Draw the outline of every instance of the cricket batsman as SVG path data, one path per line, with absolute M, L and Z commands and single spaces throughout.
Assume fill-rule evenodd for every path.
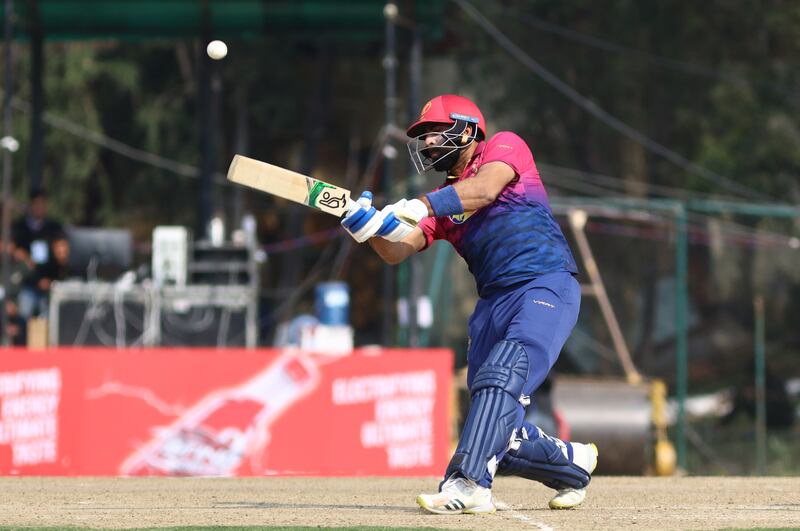
M 409 152 L 418 173 L 433 169 L 447 174 L 443 185 L 420 198 L 404 199 L 379 210 L 371 206 L 372 193 L 364 192 L 340 223 L 357 242 L 367 241 L 383 260 L 393 265 L 429 247 L 435 239 L 447 239 L 466 262 L 476 281 L 479 300 L 469 322 L 468 385 L 472 400 L 457 447 L 436 494 L 420 494 L 415 501 L 425 510 L 438 514 L 489 513 L 496 511 L 490 492 L 495 475 L 515 475 L 540 482 L 558 491 L 548 504 L 551 509 L 570 509 L 582 503 L 599 455 L 595 445 L 563 441 L 522 420 L 525 407 L 554 364 L 578 317 L 581 297 L 575 260 L 554 217 L 530 149 L 520 137 L 510 132 L 498 132 L 488 139 L 484 118 L 478 107 L 467 98 L 450 94 L 437 96 L 423 106 L 418 120 L 407 129 Z

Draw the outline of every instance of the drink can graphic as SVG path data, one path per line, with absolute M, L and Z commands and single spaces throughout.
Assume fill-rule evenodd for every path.
M 119 471 L 122 475 L 195 476 L 234 476 L 249 454 L 268 445 L 270 424 L 294 403 L 317 387 L 320 374 L 315 363 L 300 353 L 289 351 L 252 378 L 237 386 L 214 391 L 192 406 L 169 426 L 158 429 L 151 440 L 140 447 L 123 462 Z

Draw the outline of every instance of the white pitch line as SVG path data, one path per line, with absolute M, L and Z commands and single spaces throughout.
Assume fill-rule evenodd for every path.
M 506 516 L 523 522 L 541 530 L 542 531 L 555 531 L 555 529 L 541 522 L 536 521 L 531 518 L 516 511 L 509 505 L 495 498 L 494 501 L 495 505 L 499 512 L 504 513 L 502 516 Z

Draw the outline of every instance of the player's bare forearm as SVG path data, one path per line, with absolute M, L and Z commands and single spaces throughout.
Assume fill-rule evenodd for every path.
M 374 251 L 387 263 L 392 265 L 400 263 L 410 256 L 421 250 L 425 243 L 425 239 L 422 233 L 421 229 L 417 228 L 403 240 L 398 242 L 392 242 L 380 237 L 375 237 L 368 240 L 368 242 Z
M 473 211 L 488 205 L 494 201 L 504 188 L 515 176 L 514 170 L 504 162 L 496 161 L 483 165 L 475 176 L 458 182 L 452 185 L 457 193 L 465 211 Z M 423 197 L 422 201 L 428 206 L 429 215 L 435 215 L 427 198 Z

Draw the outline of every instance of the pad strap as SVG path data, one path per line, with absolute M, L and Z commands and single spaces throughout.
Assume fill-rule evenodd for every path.
M 458 445 L 446 471 L 445 479 L 457 473 L 474 481 L 485 487 L 490 487 L 499 462 L 515 437 L 517 427 L 521 425 L 524 411 L 520 402 L 528 373 L 528 358 L 526 352 L 519 344 L 508 341 L 501 341 L 494 346 L 487 359 L 477 372 L 472 387 L 472 401 Z
M 530 430 L 521 429 L 523 437 L 516 438 L 508 452 L 504 455 L 498 467 L 497 474 L 502 475 L 513 475 L 540 482 L 549 487 L 558 490 L 566 488 L 583 488 L 589 484 L 591 477 L 589 473 L 574 463 L 569 457 L 568 444 L 558 439 L 546 435 L 538 428 L 534 427 Z M 528 432 L 532 438 L 528 440 Z M 527 422 L 525 427 L 531 427 Z

